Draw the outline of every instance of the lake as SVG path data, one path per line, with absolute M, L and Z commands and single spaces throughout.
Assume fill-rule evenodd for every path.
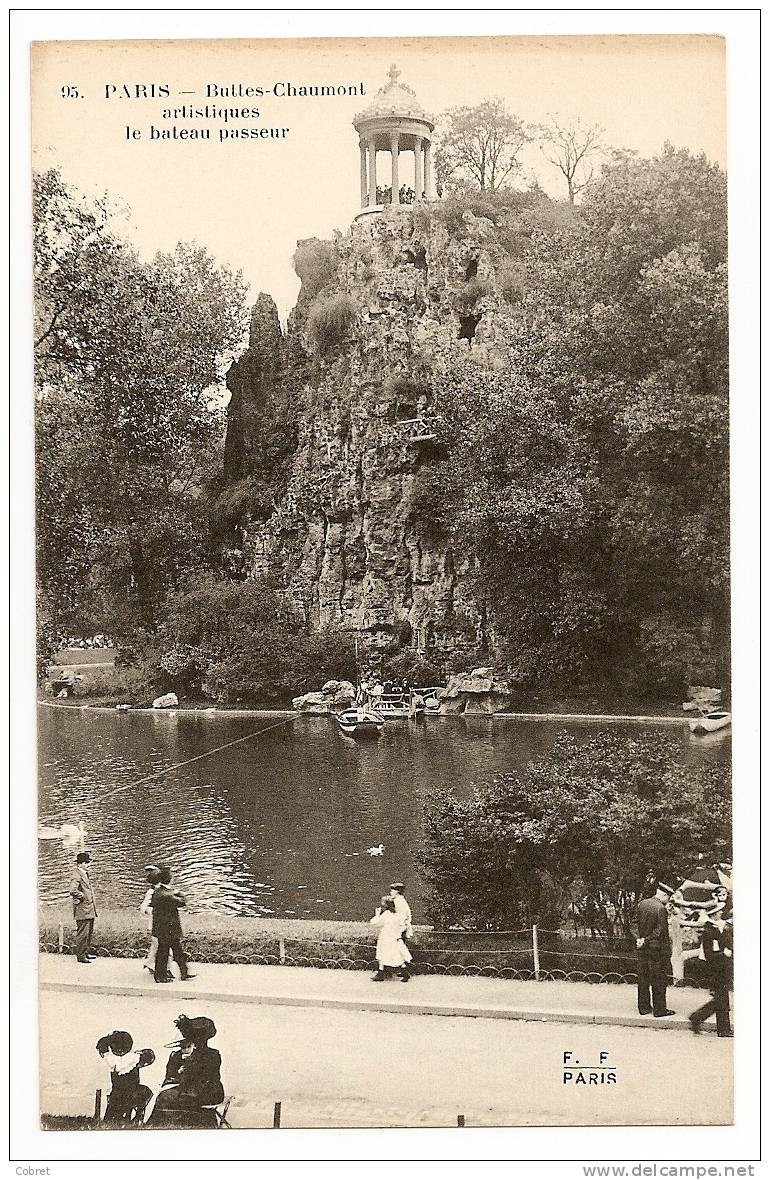
M 416 921 L 425 918 L 413 857 L 422 839 L 422 801 L 429 790 L 453 791 L 463 797 L 501 771 L 518 768 L 550 749 L 557 733 L 565 729 L 579 736 L 604 728 L 640 730 L 635 724 L 468 717 L 427 719 L 424 723 L 389 721 L 379 741 L 359 741 L 341 736 L 332 717 L 296 717 L 284 725 L 276 714 L 244 715 L 171 712 L 129 713 L 39 706 L 39 820 L 46 825 L 84 822 L 93 859 L 93 877 L 102 909 L 138 906 L 145 890 L 143 865 L 161 860 L 170 863 L 191 911 L 216 911 L 237 915 L 341 919 L 367 919 L 388 881 L 404 879 Z M 75 849 L 64 849 L 59 841 L 38 841 L 41 899 L 50 901 L 66 895 Z M 729 761 L 730 737 L 692 738 L 684 725 L 661 725 L 658 731 L 679 737 L 682 761 Z M 264 728 L 268 732 L 135 787 L 134 781 Z M 366 849 L 383 843 L 382 857 L 369 856 Z

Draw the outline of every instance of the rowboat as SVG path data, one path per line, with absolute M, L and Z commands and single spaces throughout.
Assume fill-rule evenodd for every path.
M 359 737 L 378 737 L 385 725 L 385 719 L 379 713 L 369 709 L 361 709 L 353 708 L 344 711 L 337 715 L 337 721 L 341 732 L 348 736 Z
M 731 724 L 731 713 L 724 710 L 714 710 L 703 714 L 697 718 L 689 721 L 689 727 L 691 732 L 695 734 L 702 734 L 709 733 L 726 728 Z

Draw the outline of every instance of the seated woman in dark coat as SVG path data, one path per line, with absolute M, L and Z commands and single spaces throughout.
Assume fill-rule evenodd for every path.
M 154 1125 L 182 1127 L 217 1127 L 217 1119 L 213 1108 L 224 1100 L 224 1091 L 220 1075 L 221 1057 L 217 1050 L 209 1047 L 207 1042 L 217 1033 L 214 1023 L 207 1017 L 189 1018 L 183 1015 L 174 1021 L 182 1036 L 168 1060 L 165 1079 L 149 1121 Z

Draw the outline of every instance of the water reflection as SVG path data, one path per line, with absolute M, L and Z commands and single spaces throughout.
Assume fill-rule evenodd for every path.
M 259 718 L 216 714 L 125 714 L 40 707 L 39 712 L 40 822 L 47 825 L 84 821 L 94 862 L 93 872 L 104 908 L 139 905 L 144 891 L 143 865 L 163 859 L 171 863 L 192 909 L 240 914 L 365 919 L 386 882 L 397 877 L 410 882 L 410 898 L 417 921 L 423 916 L 412 857 L 421 840 L 422 803 L 428 791 L 453 791 L 464 797 L 499 771 L 521 767 L 550 748 L 558 731 L 567 728 L 578 736 L 595 732 L 596 724 L 481 718 L 433 719 L 424 723 L 389 722 L 380 741 L 343 740 L 330 718 L 300 718 L 274 729 L 275 716 Z M 40 841 L 39 858 L 42 897 L 49 900 L 66 893 L 73 854 L 55 841 Z M 731 755 L 729 738 L 716 743 L 693 741 L 684 726 L 679 731 L 683 760 L 724 761 Z M 138 786 L 130 785 L 161 769 L 192 758 L 263 727 L 267 733 Z M 365 850 L 383 843 L 384 856 L 371 858 Z

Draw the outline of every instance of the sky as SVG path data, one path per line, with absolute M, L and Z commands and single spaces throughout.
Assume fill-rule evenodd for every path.
M 725 164 L 724 44 L 718 36 L 519 37 L 278 41 L 203 41 L 37 42 L 32 49 L 34 167 L 59 166 L 65 181 L 91 196 L 105 193 L 127 213 L 123 229 L 144 256 L 171 249 L 181 239 L 203 243 L 218 261 L 244 273 L 252 301 L 261 290 L 273 295 L 284 321 L 300 286 L 290 263 L 297 240 L 347 230 L 360 207 L 358 138 L 351 121 L 385 82 L 393 61 L 424 107 L 433 113 L 499 96 L 524 122 L 544 122 L 550 114 L 604 127 L 606 142 L 651 156 L 668 140 Z M 271 88 L 277 81 L 300 85 L 366 86 L 365 97 L 205 97 L 206 85 Z M 206 104 L 222 107 L 258 109 L 260 115 L 228 122 L 162 118 L 162 111 L 187 103 Z M 532 145 L 521 157 L 526 170 L 553 196 L 564 197 L 564 180 Z M 218 141 L 218 127 L 288 127 L 288 135 L 275 138 Z M 211 128 L 212 140 L 150 140 L 150 126 L 169 128 Z M 171 96 L 129 97 L 122 90 L 153 86 L 168 86 Z M 409 178 L 412 156 L 406 153 L 401 162 L 402 176 Z M 386 182 L 387 157 L 379 156 L 380 182 Z

